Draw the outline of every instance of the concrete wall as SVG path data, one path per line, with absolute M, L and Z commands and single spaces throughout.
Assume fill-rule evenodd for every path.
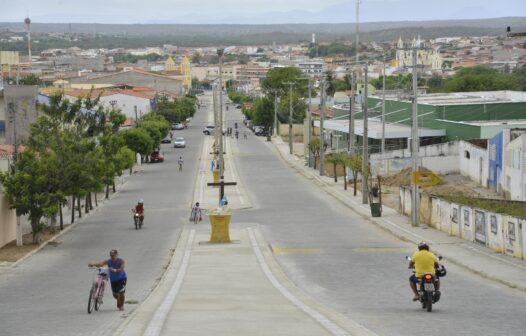
M 116 103 L 116 107 L 120 108 L 122 113 L 126 115 L 127 118 L 136 119 L 134 106 L 137 106 L 137 115 L 139 118 L 143 115 L 151 112 L 151 104 L 150 99 L 146 98 L 123 94 L 113 94 L 115 95 L 104 96 L 100 97 L 100 101 L 104 107 L 108 108 L 112 108 L 110 102 L 115 101 Z M 76 101 L 76 97 L 68 96 L 64 96 L 72 101 Z
M 16 239 L 16 216 L 13 210 L 9 209 L 9 205 L 3 194 L 0 194 L 0 247 L 1 247 Z
M 455 173 L 459 171 L 458 160 L 458 155 L 453 156 L 443 156 L 425 157 L 419 158 L 419 165 L 439 174 L 444 174 Z M 374 174 L 378 174 L 386 176 L 392 175 L 397 173 L 404 169 L 412 166 L 411 158 L 401 158 L 399 159 L 389 159 L 385 160 L 385 168 L 382 168 L 382 161 L 379 159 L 370 159 L 372 169 Z
M 31 123 L 36 122 L 38 115 L 36 107 L 37 95 L 38 95 L 37 86 L 13 85 L 7 85 L 4 89 L 4 94 L 6 117 L 6 121 L 9 120 L 9 106 L 12 102 L 14 111 L 16 115 L 16 135 L 18 143 L 28 136 Z M 12 123 L 6 122 L 6 143 L 14 144 L 14 129 Z
M 486 148 L 482 148 L 465 141 L 460 141 L 458 150 L 459 152 L 459 167 L 461 175 L 466 176 L 480 185 L 486 187 L 488 186 L 489 156 L 488 150 Z
M 503 170 L 503 179 L 502 184 L 504 193 L 508 199 L 522 201 L 526 201 L 526 134 L 524 134 L 509 143 L 505 148 Z
M 451 203 L 436 196 L 421 194 L 419 214 L 422 223 L 427 224 L 450 235 L 459 237 L 468 241 L 478 243 L 500 253 L 503 253 L 526 260 L 526 218 L 521 218 L 495 213 L 482 209 Z M 399 198 L 399 212 L 411 217 L 411 188 L 401 187 Z

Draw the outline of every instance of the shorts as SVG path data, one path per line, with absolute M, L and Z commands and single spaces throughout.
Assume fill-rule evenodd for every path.
M 119 293 L 123 293 L 125 292 L 127 279 L 122 279 L 120 280 L 119 280 L 111 282 L 112 292 L 116 294 Z
M 420 281 L 416 276 L 414 273 L 409 279 L 409 281 L 413 283 L 418 284 Z M 439 277 L 435 275 L 435 282 L 438 282 L 439 281 Z
M 419 283 L 419 279 L 417 278 L 415 274 L 413 274 L 409 279 L 410 282 L 417 284 Z

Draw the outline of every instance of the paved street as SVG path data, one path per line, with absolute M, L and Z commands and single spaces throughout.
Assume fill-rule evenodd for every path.
M 524 316 L 526 304 L 526 294 L 484 279 L 444 261 L 450 273 L 443 280 L 443 299 L 435 306 L 432 314 L 425 313 L 417 304 L 412 302 L 407 280 L 410 274 L 404 257 L 414 252 L 415 246 L 401 241 L 363 219 L 295 172 L 280 159 L 273 145 L 252 136 L 246 141 L 239 139 L 238 144 L 240 151 L 237 161 L 240 177 L 248 190 L 254 209 L 238 212 L 235 217 L 238 222 L 252 221 L 260 223 L 266 240 L 275 248 L 277 259 L 290 279 L 303 290 L 327 306 L 381 335 L 418 335 L 425 331 L 429 335 L 523 335 L 526 327 Z
M 245 334 L 260 323 L 287 335 L 286 330 L 296 330 L 290 320 L 279 322 L 273 314 L 288 304 L 267 284 L 250 253 L 248 234 L 258 223 L 262 236 L 258 245 L 269 260 L 267 245 L 272 247 L 274 256 L 288 278 L 312 299 L 379 335 L 496 335 L 523 335 L 526 327 L 524 319 L 526 293 L 490 281 L 445 261 L 449 274 L 442 282 L 443 296 L 430 315 L 413 302 L 407 280 L 410 274 L 404 257 L 414 252 L 415 246 L 402 241 L 367 221 L 318 187 L 315 181 L 306 179 L 281 159 L 274 145 L 249 132 L 248 139 L 231 139 L 231 148 L 241 184 L 253 208 L 235 211 L 232 224 L 234 235 L 240 242 L 226 247 L 199 245 L 208 235 L 208 224 L 188 225 L 184 241 L 196 231 L 195 241 L 188 239 L 195 255 L 188 261 L 188 279 L 180 279 L 181 295 L 174 298 L 173 310 L 177 314 L 169 316 L 163 334 L 175 334 L 182 326 L 198 335 L 193 326 L 196 321 L 207 320 L 198 326 L 206 329 L 209 325 L 224 326 L 225 320 L 217 316 L 207 319 L 200 314 L 204 306 L 210 312 L 229 309 L 249 318 L 220 331 L 223 335 Z M 86 314 L 87 297 L 92 274 L 85 266 L 88 262 L 106 258 L 109 248 L 117 248 L 126 259 L 129 278 L 127 301 L 143 302 L 161 276 L 187 220 L 199 167 L 198 158 L 203 149 L 201 129 L 207 119 L 205 113 L 198 113 L 189 130 L 175 132 L 187 138 L 188 148 L 176 150 L 165 144 L 166 163 L 143 166 L 144 171 L 131 177 L 121 192 L 60 239 L 61 245 L 46 248 L 16 268 L 0 268 L 0 322 L 7 335 L 111 335 L 134 307 L 128 303 L 124 315 L 115 309 L 113 300 L 109 295 L 100 313 Z M 130 209 L 139 197 L 146 200 L 146 228 L 137 232 L 132 228 Z M 183 245 L 176 254 L 166 276 L 173 281 L 160 285 L 169 288 L 174 282 L 186 251 Z M 226 117 L 228 127 L 238 122 L 242 134 L 244 128 L 240 111 L 231 108 Z M 154 309 L 145 306 L 148 313 L 131 322 L 140 324 L 136 331 L 146 326 Z M 212 273 L 212 284 L 221 284 L 225 290 L 215 294 L 206 286 Z M 181 152 L 185 163 L 183 173 L 177 172 L 176 162 Z M 162 292 L 149 303 L 157 308 L 166 295 Z M 289 308 L 285 310 L 294 316 L 296 323 L 307 317 Z M 242 317 L 228 315 L 229 323 L 235 323 Z M 224 296 L 225 306 L 216 305 Z M 272 321 L 258 321 L 264 315 Z M 279 281 L 285 283 L 287 279 L 277 276 Z M 269 314 L 251 314 L 260 310 Z M 267 329 L 258 328 L 262 336 Z
M 93 273 L 86 265 L 90 262 L 106 259 L 111 248 L 117 248 L 125 261 L 129 277 L 126 301 L 142 302 L 155 286 L 171 256 L 171 250 L 175 247 L 182 225 L 187 224 L 197 167 L 197 158 L 200 153 L 203 136 L 201 132 L 206 115 L 198 111 L 189 130 L 174 131 L 175 135 L 187 138 L 187 149 L 175 149 L 169 144 L 161 145 L 165 155 L 165 163 L 142 165 L 143 171 L 131 177 L 122 190 L 111 200 L 103 205 L 69 232 L 60 238 L 61 244 L 55 247 L 48 246 L 16 268 L 0 268 L 0 323 L 3 335 L 109 335 L 123 319 L 115 306 L 115 302 L 108 289 L 102 310 L 88 315 L 86 311 L 88 295 Z M 145 227 L 138 231 L 133 228 L 131 210 L 141 197 L 145 202 Z M 177 172 L 177 157 L 182 156 L 185 163 L 183 173 Z M 125 316 L 133 309 L 135 305 L 125 305 Z

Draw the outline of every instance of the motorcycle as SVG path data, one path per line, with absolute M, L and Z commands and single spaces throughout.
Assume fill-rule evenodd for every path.
M 135 227 L 136 231 L 137 230 L 141 228 L 143 223 L 142 222 L 140 216 L 140 214 L 133 209 L 131 210 L 134 215 L 133 216 L 133 220 Z
M 431 312 L 433 304 L 437 303 L 440 300 L 441 292 L 435 289 L 435 284 L 440 278 L 445 276 L 447 272 L 444 266 L 439 263 L 436 269 L 435 274 L 431 273 L 424 273 L 418 280 L 418 285 L 419 300 L 422 305 L 422 309 L 427 309 L 427 312 Z M 411 261 L 411 257 L 406 257 L 407 261 Z M 439 261 L 442 260 L 442 256 L 438 256 Z M 415 273 L 415 271 L 412 272 Z

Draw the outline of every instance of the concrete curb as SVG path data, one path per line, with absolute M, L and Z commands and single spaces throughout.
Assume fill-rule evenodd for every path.
M 319 323 L 334 335 L 348 335 L 347 332 L 351 335 L 368 336 L 376 336 L 376 334 L 370 330 L 355 321 L 348 318 L 340 313 L 329 308 L 319 303 L 313 298 L 295 285 L 286 275 L 266 243 L 258 225 L 247 229 L 253 232 L 255 237 L 256 242 L 267 265 L 272 275 L 276 278 L 277 282 L 292 294 L 295 298 L 301 302 L 311 310 L 322 315 L 322 322 L 326 319 L 329 323 L 322 323 L 312 315 L 305 313 Z M 334 324 L 337 328 L 330 329 L 330 324 Z
M 116 336 L 120 335 L 129 336 L 130 332 L 126 330 L 135 319 L 138 314 L 152 301 L 160 288 L 165 285 L 166 280 L 171 273 L 172 272 L 177 272 L 182 258 L 181 250 L 183 251 L 186 244 L 186 239 L 190 231 L 184 228 L 182 228 L 178 237 L 172 254 L 165 270 L 155 286 L 144 300 L 137 306 L 135 308 L 118 327 L 112 334 Z M 142 329 L 137 331 L 138 336 L 144 334 Z M 144 329 L 147 325 L 143 325 Z
M 99 205 L 81 218 L 76 220 L 76 222 L 67 226 L 66 228 L 43 243 L 38 247 L 34 250 L 28 253 L 18 260 L 6 266 L 14 268 L 40 251 L 48 245 L 48 244 L 53 242 L 65 234 L 84 221 L 89 218 L 92 213 L 96 212 L 109 201 L 114 198 L 118 194 L 119 194 L 124 187 L 128 183 L 127 179 L 116 192 L 111 194 L 108 199 L 104 199 L 101 205 L 99 201 Z M 138 173 L 144 171 L 141 170 L 136 172 Z M 134 175 L 132 174 L 130 177 Z
M 298 167 L 298 162 L 287 159 L 279 149 L 275 141 L 271 141 L 275 149 L 279 154 L 279 156 L 286 164 L 308 180 L 315 180 L 322 185 L 321 187 L 324 192 L 333 197 L 345 206 L 366 220 L 399 239 L 403 241 L 409 242 L 417 244 L 421 239 L 416 239 L 413 237 L 409 237 L 398 231 L 405 230 L 396 224 L 391 222 L 391 226 L 394 226 L 398 229 L 392 229 L 387 225 L 365 213 L 349 204 L 346 200 L 342 198 L 335 192 L 330 189 L 328 184 L 316 175 L 309 172 L 305 171 L 304 167 Z M 450 255 L 439 247 L 434 246 L 435 250 L 450 262 L 456 265 L 482 277 L 489 280 L 495 281 L 511 288 L 526 291 L 526 286 L 517 285 L 479 270 L 461 261 L 455 257 Z M 396 212 L 394 209 L 384 206 L 386 208 Z

